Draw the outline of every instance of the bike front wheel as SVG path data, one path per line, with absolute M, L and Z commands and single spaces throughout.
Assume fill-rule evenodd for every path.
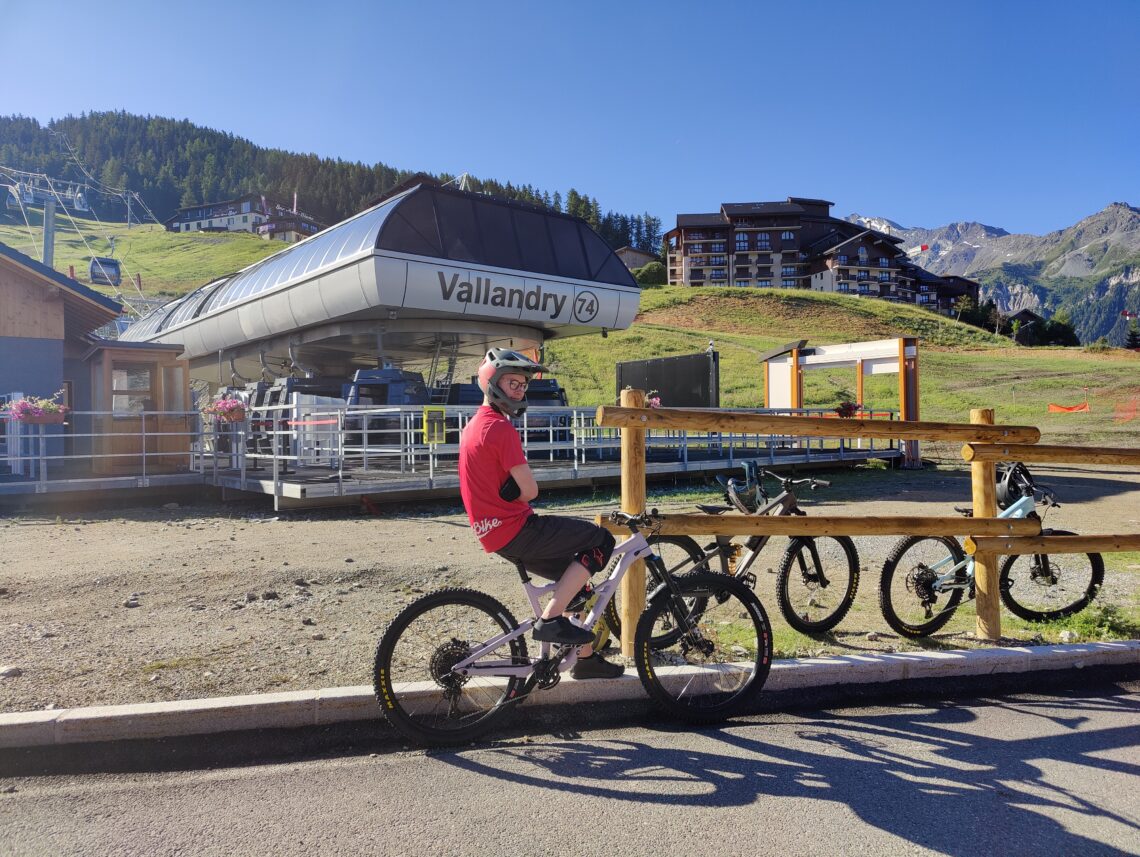
M 1009 555 L 1003 561 L 999 575 L 999 590 L 1002 601 L 1012 614 L 1029 621 L 1045 621 L 1063 618 L 1078 613 L 1092 601 L 1102 585 L 1104 576 L 1104 562 L 1099 553 L 1084 554 L 1034 555 Z M 1043 535 L 1075 535 L 1067 530 L 1043 531 Z
M 705 555 L 695 540 L 687 536 L 670 536 L 650 535 L 647 540 L 654 553 L 654 558 L 646 561 L 646 598 L 652 593 L 664 573 L 674 577 L 693 572 L 709 570 Z M 615 637 L 620 639 L 622 626 L 620 615 L 620 588 L 609 603 L 603 617 Z M 704 603 L 695 599 L 689 606 L 690 613 L 703 611 Z M 656 579 L 649 569 L 649 564 L 655 562 L 658 573 Z M 667 641 L 664 637 L 654 645 L 664 645 Z
M 745 711 L 759 693 L 770 670 L 772 655 L 771 630 L 767 615 L 755 594 L 745 585 L 723 574 L 694 573 L 676 578 L 676 592 L 665 588 L 652 600 L 641 617 L 635 634 L 635 659 L 640 680 L 653 700 L 673 715 L 692 722 L 715 722 Z M 691 614 L 689 606 L 695 598 L 704 601 L 707 607 L 699 614 Z
M 924 637 L 942 628 L 953 616 L 970 582 L 965 571 L 965 554 L 955 538 L 938 536 L 905 537 L 892 550 L 883 567 L 879 591 L 880 608 L 889 626 L 901 635 L 910 638 Z
M 373 680 L 376 697 L 393 727 L 411 741 L 432 745 L 465 743 L 486 732 L 509 711 L 509 702 L 518 696 L 524 683 L 523 678 L 457 674 L 451 668 L 493 638 L 513 630 L 518 624 L 507 608 L 491 596 L 473 590 L 454 588 L 433 592 L 414 601 L 397 614 L 382 635 L 375 654 Z M 482 657 L 480 662 L 497 661 L 507 664 L 528 663 L 525 640 L 521 635 Z
M 812 635 L 825 633 L 835 627 L 849 611 L 854 601 L 859 581 L 859 561 L 854 542 L 847 536 L 793 537 L 781 561 L 776 582 L 778 603 L 782 614 L 790 626 L 802 633 Z

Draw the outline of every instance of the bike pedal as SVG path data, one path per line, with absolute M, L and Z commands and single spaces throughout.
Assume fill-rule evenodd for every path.
M 755 573 L 749 572 L 739 579 L 748 586 L 754 590 L 758 582 Z

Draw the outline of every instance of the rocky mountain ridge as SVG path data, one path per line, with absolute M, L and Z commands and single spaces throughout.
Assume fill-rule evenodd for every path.
M 1123 344 L 1129 319 L 1121 313 L 1140 311 L 1140 210 L 1124 202 L 1115 202 L 1069 227 L 1043 235 L 1012 234 L 1003 229 L 975 222 L 958 222 L 935 228 L 905 227 L 886 218 L 852 214 L 845 219 L 903 238 L 910 259 L 935 274 L 956 274 L 970 277 L 982 283 L 982 300 L 993 300 L 1001 312 L 1010 313 L 1027 307 L 1048 317 L 1058 312 L 1068 313 L 1082 341 L 1091 341 L 1103 336 L 1115 344 Z

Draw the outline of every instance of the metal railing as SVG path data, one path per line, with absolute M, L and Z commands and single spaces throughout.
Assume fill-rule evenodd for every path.
M 447 474 L 451 484 L 457 471 L 460 434 L 478 408 L 470 406 L 432 406 L 435 414 L 443 413 L 434 437 L 424 433 L 427 419 L 424 406 L 368 407 L 313 405 L 276 405 L 250 408 L 239 423 L 201 417 L 197 411 L 132 413 L 71 412 L 65 425 L 25 425 L 0 413 L 0 484 L 11 494 L 30 487 L 37 493 L 62 489 L 64 484 L 93 488 L 110 479 L 146 488 L 158 477 L 173 474 L 197 475 L 202 483 L 213 485 L 267 483 L 278 495 L 284 482 L 320 473 L 339 484 L 414 475 L 434 486 L 438 475 Z M 661 429 L 646 433 L 650 460 L 664 469 L 685 473 L 711 461 L 727 467 L 744 458 L 765 458 L 774 465 L 780 456 L 794 453 L 801 460 L 898 454 L 896 443 L 864 438 L 799 437 L 736 432 Z M 516 423 L 530 462 L 537 467 L 548 466 L 564 470 L 570 478 L 585 477 L 593 465 L 620 463 L 620 430 L 596 425 L 597 408 L 530 408 Z M 743 413 L 813 416 L 836 416 L 828 409 L 754 410 Z M 862 417 L 897 420 L 896 410 L 867 410 Z

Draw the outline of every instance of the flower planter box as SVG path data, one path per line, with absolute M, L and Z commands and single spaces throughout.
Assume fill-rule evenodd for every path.
M 66 420 L 66 413 L 46 413 L 41 415 L 26 415 L 19 419 L 20 422 L 33 425 L 54 425 L 63 424 Z

